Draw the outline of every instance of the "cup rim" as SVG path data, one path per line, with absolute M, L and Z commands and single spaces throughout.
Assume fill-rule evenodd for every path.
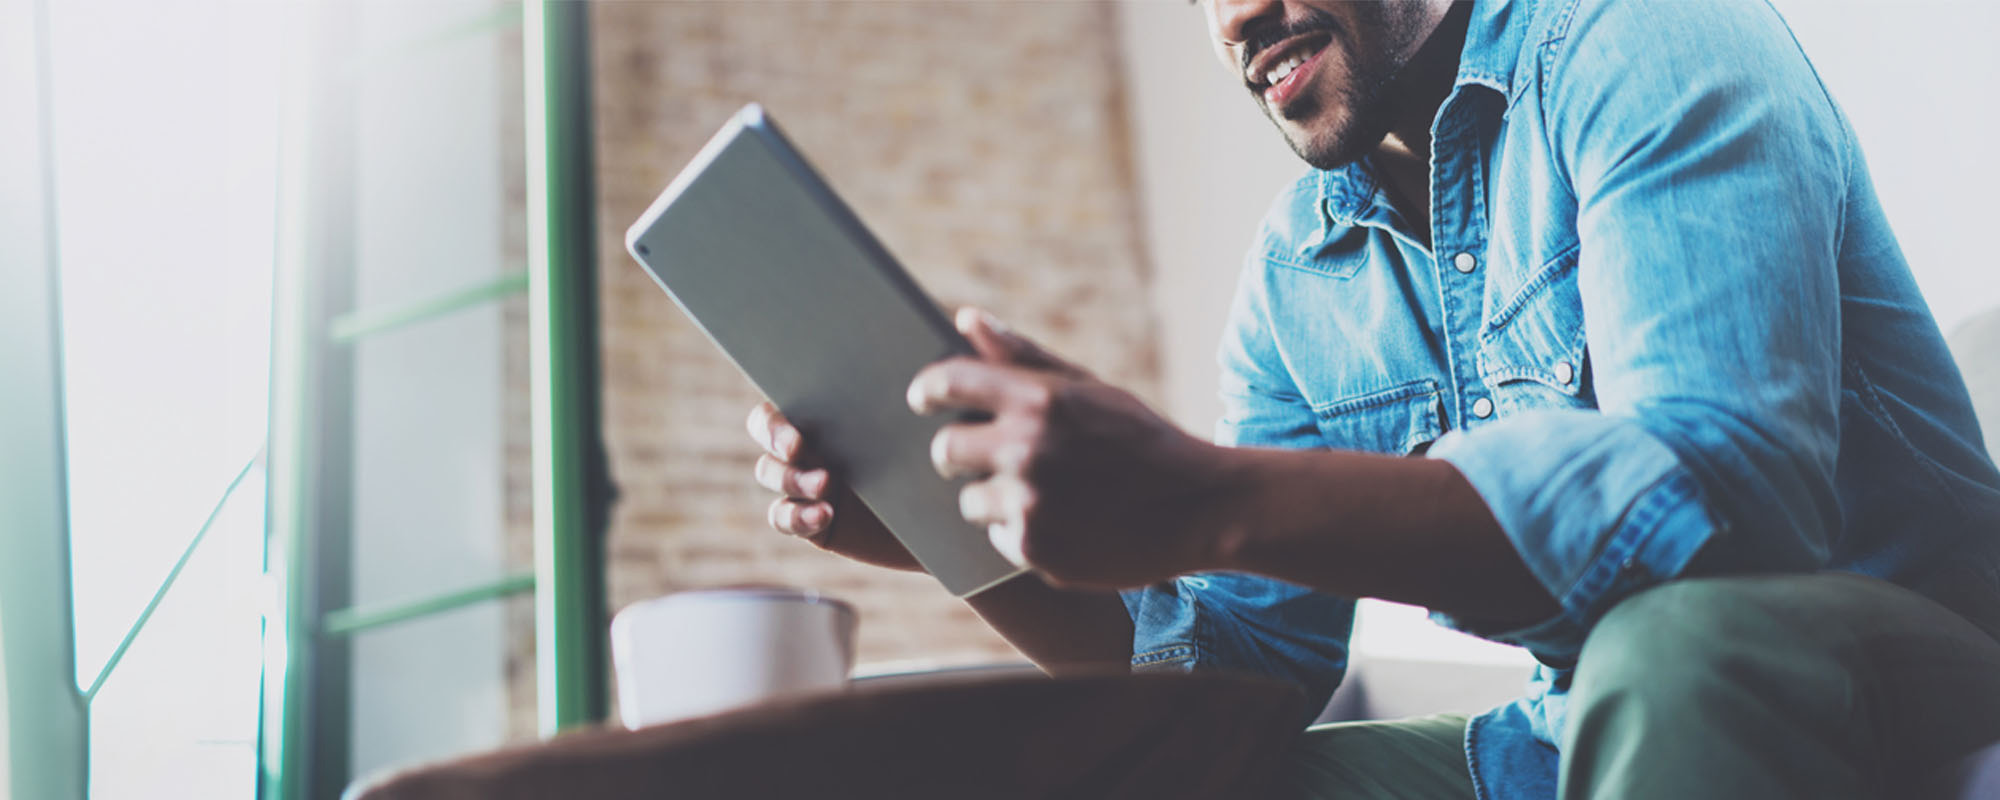
M 675 601 L 702 600 L 776 600 L 829 606 L 849 616 L 856 614 L 854 606 L 845 600 L 825 594 L 817 590 L 777 585 L 743 584 L 692 588 L 674 591 L 663 595 L 636 602 L 632 606 Z

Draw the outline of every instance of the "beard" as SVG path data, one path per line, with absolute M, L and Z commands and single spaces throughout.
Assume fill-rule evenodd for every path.
M 1332 170 L 1351 164 L 1378 147 L 1388 134 L 1395 106 L 1386 90 L 1393 82 L 1398 70 L 1391 70 L 1386 74 L 1369 78 L 1360 75 L 1331 88 L 1337 99 L 1331 103 L 1319 95 L 1299 97 L 1288 109 L 1284 119 L 1267 103 L 1258 103 L 1295 153 L 1315 169 Z M 1317 131 L 1305 123 L 1322 116 L 1330 116 Z M 1294 124 L 1288 127 L 1284 120 L 1289 120 Z
M 1344 69 L 1315 76 L 1321 84 L 1316 91 L 1295 98 L 1283 112 L 1271 107 L 1253 87 L 1257 103 L 1299 157 L 1318 170 L 1332 170 L 1352 163 L 1377 148 L 1388 134 L 1397 112 L 1395 85 L 1427 29 L 1416 4 L 1405 2 L 1353 3 L 1359 13 L 1348 30 L 1324 11 L 1312 10 L 1302 19 L 1258 33 L 1258 45 L 1245 53 L 1246 64 L 1263 47 L 1303 33 L 1324 32 L 1330 37 L 1325 49 L 1341 48 L 1339 53 L 1326 52 L 1322 58 L 1339 55 Z M 1355 46 L 1362 42 L 1380 46 L 1363 51 Z

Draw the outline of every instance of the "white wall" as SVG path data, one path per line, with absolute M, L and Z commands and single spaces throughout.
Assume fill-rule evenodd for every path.
M 1200 8 L 1177 3 L 1129 0 L 1121 5 L 1119 19 L 1129 112 L 1136 141 L 1136 169 L 1146 241 L 1153 264 L 1153 295 L 1161 323 L 1165 412 L 1187 428 L 1207 435 L 1219 411 L 1214 353 L 1244 253 L 1255 228 L 1278 190 L 1306 169 L 1212 53 Z
M 2000 151 L 1993 136 L 2000 121 L 1994 86 L 2000 75 L 2000 50 L 1992 41 L 2000 27 L 2000 7 L 1966 0 L 1775 0 L 1833 93 L 1851 119 L 1868 158 L 1876 187 L 1921 288 L 1947 333 L 1979 311 L 2000 305 L 2000 259 L 1993 258 L 1988 238 L 2000 208 L 1990 188 L 2000 183 Z
M 1985 256 L 1980 238 L 1997 209 L 1986 188 L 2000 182 L 2000 150 L 1989 143 L 2000 112 L 1995 112 L 1989 82 L 2000 73 L 2000 50 L 1988 42 L 2000 19 L 1994 5 L 1951 0 L 1778 0 L 1827 81 L 1855 123 L 1885 204 L 1922 287 L 1947 330 L 1980 309 L 2000 304 L 2000 264 Z M 1186 428 L 1207 433 L 1218 411 L 1213 353 L 1244 250 L 1275 192 L 1305 169 L 1210 50 L 1201 10 L 1178 3 L 1129 0 L 1121 6 L 1120 25 L 1147 245 L 1154 262 L 1154 301 L 1161 320 L 1166 412 Z M 1431 626 L 1416 609 L 1366 603 L 1354 646 L 1362 656 L 1522 661 L 1518 654 Z

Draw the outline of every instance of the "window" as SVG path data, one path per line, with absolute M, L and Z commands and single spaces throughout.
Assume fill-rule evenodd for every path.
M 262 587 L 263 478 L 253 462 L 266 436 L 281 4 L 214 1 L 168 3 L 96 1 L 48 3 L 47 81 L 55 240 L 58 254 L 78 686 L 91 689 L 194 536 L 216 512 L 203 541 L 91 702 L 91 795 L 98 798 L 154 797 L 166 781 L 197 797 L 249 797 L 255 784 L 261 613 L 270 593 Z

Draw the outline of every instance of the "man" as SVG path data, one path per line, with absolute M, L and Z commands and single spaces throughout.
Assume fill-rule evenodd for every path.
M 1092 665 L 1259 672 L 1306 686 L 1316 709 L 1344 673 L 1354 596 L 1425 605 L 1444 623 L 1529 649 L 1542 665 L 1525 699 L 1482 715 L 1315 727 L 1292 754 L 1291 792 L 1324 797 L 1834 797 L 1891 795 L 2000 734 L 2000 476 L 1985 453 L 1965 390 L 1884 220 L 1852 133 L 1775 11 L 1743 0 L 1203 0 L 1217 50 L 1312 171 L 1279 196 L 1248 255 L 1222 349 L 1224 411 L 1213 445 L 1180 432 L 1134 399 L 971 311 L 958 320 L 981 357 L 944 360 L 915 377 L 908 394 L 915 411 L 980 410 L 992 421 L 944 425 L 931 453 L 942 473 L 973 478 L 960 497 L 966 518 L 989 527 L 995 546 L 1036 573 L 970 600 L 983 617 L 1050 672 Z M 913 569 L 910 558 L 810 455 L 799 433 L 766 405 L 751 414 L 776 527 L 870 564 Z

